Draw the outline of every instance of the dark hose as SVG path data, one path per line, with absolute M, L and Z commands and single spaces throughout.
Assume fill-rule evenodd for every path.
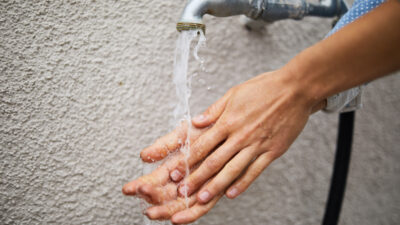
M 339 125 L 335 159 L 333 173 L 331 180 L 330 190 L 323 220 L 323 225 L 337 225 L 339 220 L 340 212 L 342 204 L 345 191 L 346 183 L 348 172 L 350 160 L 354 125 L 355 111 L 351 112 L 341 113 L 339 117 Z

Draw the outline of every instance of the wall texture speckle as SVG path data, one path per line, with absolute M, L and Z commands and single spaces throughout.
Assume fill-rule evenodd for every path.
M 0 1 L 0 8 L 0 201 L 0 224 L 144 224 L 139 200 L 122 196 L 121 188 L 124 183 L 139 176 L 142 172 L 143 165 L 138 157 L 141 149 L 169 130 L 171 113 L 176 98 L 172 78 L 173 53 L 177 36 L 175 23 L 184 4 L 184 0 L 146 1 Z M 205 225 L 240 224 L 320 224 L 328 191 L 335 146 L 337 115 L 317 113 L 311 119 L 299 138 L 285 155 L 271 165 L 246 193 L 235 200 L 222 199 L 210 213 L 196 223 Z M 354 147 L 347 190 L 340 224 L 397 224 L 400 220 L 400 163 L 400 121 L 398 117 L 400 109 L 400 80 L 398 75 L 372 82 L 364 94 L 364 108 L 357 113 Z M 207 30 L 207 48 L 201 49 L 200 54 L 205 60 L 206 72 L 201 71 L 196 63 L 191 63 L 191 72 L 199 74 L 194 79 L 192 104 L 194 113 L 202 111 L 232 86 L 263 72 L 279 68 L 298 52 L 323 38 L 330 28 L 330 19 L 308 18 L 302 21 L 286 21 L 274 23 L 261 33 L 247 32 L 238 22 L 238 17 L 222 19 L 206 16 Z

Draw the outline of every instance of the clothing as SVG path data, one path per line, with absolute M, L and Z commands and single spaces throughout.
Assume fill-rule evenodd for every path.
M 327 99 L 327 105 L 324 110 L 327 112 L 343 112 L 354 111 L 362 106 L 361 101 L 362 90 L 365 85 L 362 85 L 334 95 Z M 350 8 L 348 12 L 343 15 L 332 30 L 328 33 L 326 37 L 330 36 L 345 26 L 378 6 L 384 2 L 384 0 L 355 0 L 352 7 Z

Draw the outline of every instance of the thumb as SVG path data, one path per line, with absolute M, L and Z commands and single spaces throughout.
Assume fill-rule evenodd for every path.
M 209 107 L 208 107 L 206 111 L 201 114 L 196 116 L 192 119 L 192 123 L 195 127 L 199 128 L 203 128 L 215 123 L 222 114 L 224 110 L 230 96 L 231 91 L 228 91 L 225 95 Z

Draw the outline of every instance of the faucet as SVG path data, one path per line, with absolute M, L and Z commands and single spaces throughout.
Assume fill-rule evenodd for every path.
M 347 7 L 343 0 L 320 0 L 319 4 L 310 3 L 305 0 L 188 0 L 188 1 L 176 26 L 178 31 L 196 29 L 202 29 L 204 33 L 206 27 L 202 19 L 205 14 L 209 14 L 219 17 L 225 17 L 237 15 L 245 15 L 254 20 L 262 20 L 268 22 L 273 22 L 279 20 L 291 18 L 292 19 L 299 20 L 306 16 L 332 17 L 342 15 L 347 11 Z

